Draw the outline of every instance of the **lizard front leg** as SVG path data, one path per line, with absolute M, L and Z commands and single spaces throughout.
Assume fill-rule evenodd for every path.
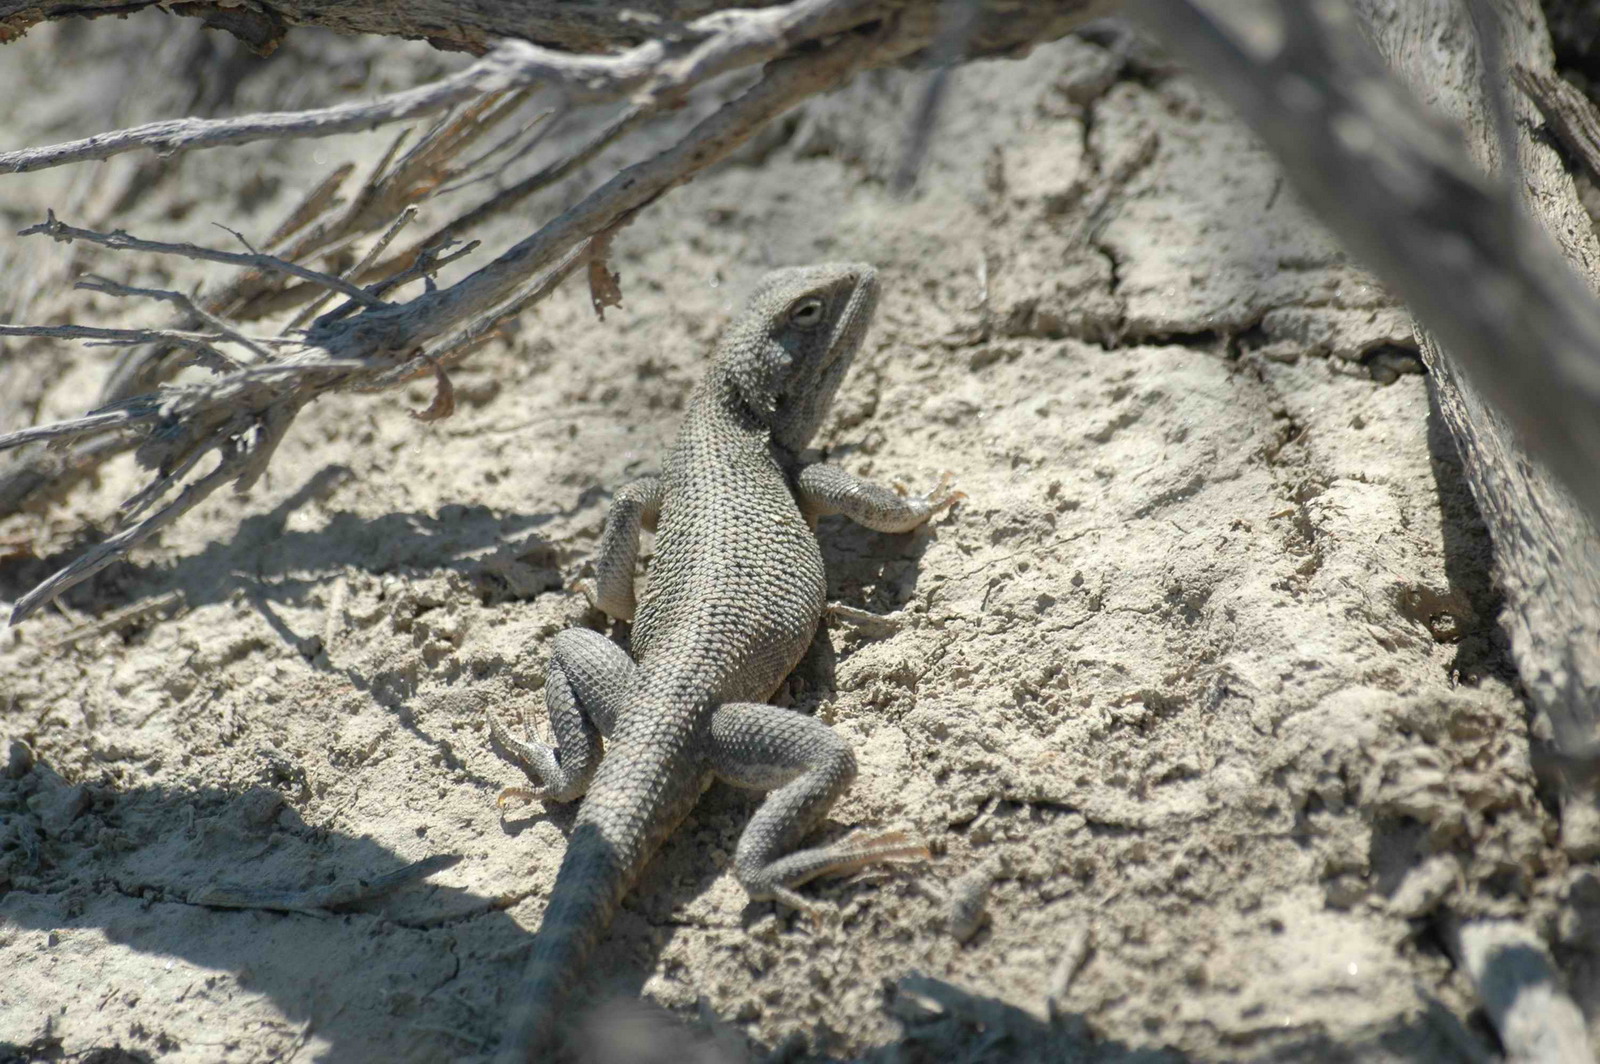
M 555 636 L 543 695 L 557 746 L 538 741 L 525 713 L 523 722 L 528 741 L 520 741 L 509 735 L 491 712 L 488 719 L 493 739 L 542 786 L 538 789 L 508 787 L 498 796 L 497 805 L 512 797 L 528 800 L 572 801 L 584 794 L 601 758 L 601 737 L 610 735 L 638 668 L 623 650 L 596 631 L 574 627 Z
M 632 621 L 636 607 L 636 570 L 641 528 L 654 531 L 664 494 L 660 476 L 648 475 L 628 483 L 618 490 L 609 509 L 600 544 L 592 596 L 595 605 L 614 618 Z
M 909 531 L 965 497 L 962 493 L 950 491 L 948 475 L 926 496 L 908 496 L 857 477 L 836 466 L 819 462 L 804 466 L 797 476 L 797 491 L 801 508 L 808 518 L 840 514 L 872 530 L 894 534 Z
M 741 836 L 735 853 L 735 873 L 754 901 L 775 898 L 808 913 L 815 909 L 792 889 L 820 875 L 846 873 L 874 863 L 927 858 L 928 848 L 898 832 L 865 838 L 850 837 L 825 846 L 796 850 L 801 839 L 812 830 L 856 776 L 856 761 L 848 746 L 832 729 L 815 718 L 767 704 L 733 703 L 717 707 L 711 720 L 708 762 L 717 777 L 736 786 L 768 792 L 767 796 Z

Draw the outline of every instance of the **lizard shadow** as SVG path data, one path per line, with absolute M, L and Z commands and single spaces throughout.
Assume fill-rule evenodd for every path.
M 819 522 L 817 533 L 826 570 L 829 600 L 876 612 L 890 612 L 906 605 L 914 596 L 921 572 L 921 558 L 939 531 L 939 525 L 925 525 L 907 533 L 884 533 L 868 530 L 842 517 L 826 517 Z
M 210 907 L 187 900 L 203 888 L 314 890 L 334 884 L 361 886 L 412 865 L 413 860 L 373 840 L 307 825 L 276 790 L 258 785 L 246 788 L 73 785 L 44 762 L 0 779 L 0 801 L 17 810 L 0 845 L 0 868 L 11 889 L 0 896 L 0 920 L 12 933 L 45 932 L 17 963 L 19 994 L 34 996 L 42 1034 L 47 1014 L 66 1032 L 111 1030 L 125 1052 L 163 1055 L 185 1047 L 197 1026 L 223 1030 L 237 1023 L 222 1021 L 261 995 L 273 1003 L 262 1017 L 262 1040 L 290 1057 L 314 1034 L 329 1060 L 360 1061 L 462 1059 L 487 1050 L 499 1033 L 498 986 L 515 981 L 529 937 L 505 911 L 509 899 L 416 879 L 378 896 L 358 897 L 321 916 L 253 908 Z M 113 948 L 99 958 L 101 985 L 78 986 L 82 969 L 67 964 L 65 985 L 52 985 L 52 953 L 80 954 L 100 937 Z M 180 1029 L 164 1030 L 137 1006 L 140 996 L 181 1000 L 188 1021 Z

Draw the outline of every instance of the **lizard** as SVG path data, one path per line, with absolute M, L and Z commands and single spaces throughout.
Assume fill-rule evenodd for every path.
M 514 1002 L 497 1061 L 547 1061 L 554 1052 L 565 995 L 644 866 L 714 779 L 767 793 L 735 847 L 734 872 L 753 900 L 774 900 L 814 913 L 794 888 L 818 875 L 848 873 L 874 863 L 926 858 L 927 848 L 899 831 L 802 849 L 799 843 L 854 780 L 857 764 L 845 741 L 815 716 L 767 703 L 814 642 L 826 603 L 826 581 L 815 529 L 818 517 L 839 513 L 878 532 L 908 532 L 962 498 L 943 481 L 927 495 L 909 496 L 808 458 L 808 447 L 865 337 L 879 295 L 876 271 L 869 265 L 836 263 L 778 270 L 766 276 L 722 334 L 661 471 L 618 488 L 602 529 L 590 597 L 605 614 L 632 622 L 631 655 L 598 631 L 579 626 L 554 638 L 543 697 L 556 746 L 539 742 L 525 717 L 528 741 L 514 740 L 490 714 L 490 735 L 540 786 L 506 788 L 498 798 L 567 802 L 583 798 Z M 635 597 L 641 528 L 655 531 L 655 556 L 641 596 Z

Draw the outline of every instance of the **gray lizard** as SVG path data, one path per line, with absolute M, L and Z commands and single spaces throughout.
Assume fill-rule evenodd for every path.
M 656 529 L 656 555 L 632 632 L 633 658 L 597 631 L 566 629 L 554 640 L 544 697 L 557 747 L 512 739 L 491 716 L 493 736 L 541 786 L 507 789 L 501 796 L 562 802 L 584 797 L 518 993 L 498 1059 L 507 1063 L 550 1059 L 566 991 L 649 858 L 686 816 L 713 778 L 768 794 L 738 842 L 733 868 L 751 896 L 809 908 L 793 888 L 821 874 L 848 872 L 872 863 L 927 856 L 927 849 L 899 832 L 798 850 L 798 845 L 852 781 L 857 768 L 851 750 L 826 724 L 803 713 L 766 704 L 811 645 L 825 606 L 825 571 L 813 528 L 819 515 L 842 514 L 876 531 L 907 532 L 961 497 L 941 485 L 925 497 L 908 497 L 803 457 L 866 333 L 877 299 L 876 271 L 862 264 L 830 264 L 777 271 L 766 277 L 720 339 L 711 368 L 695 392 L 663 473 L 627 484 L 614 497 L 602 536 L 594 590 L 595 603 L 614 618 L 635 618 L 635 569 L 641 528 Z

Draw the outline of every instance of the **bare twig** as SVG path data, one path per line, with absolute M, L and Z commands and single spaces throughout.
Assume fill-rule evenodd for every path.
M 416 279 L 431 276 L 447 265 L 470 254 L 478 248 L 480 242 L 475 240 L 466 243 L 444 253 L 455 241 L 448 240 L 423 246 L 414 259 L 402 270 L 369 286 L 369 290 L 378 295 L 383 295 Z
M 107 632 L 113 631 L 151 615 L 182 607 L 185 603 L 185 594 L 180 591 L 172 591 L 149 600 L 135 603 L 73 629 L 56 639 L 43 642 L 43 647 L 48 650 L 55 650 Z
M 134 515 L 177 485 L 206 453 L 220 454 L 218 468 L 184 488 L 174 502 L 114 536 L 31 592 L 13 611 L 14 623 L 232 480 L 243 490 L 258 476 L 299 410 L 327 390 L 377 390 L 432 370 L 441 384 L 431 415 L 446 411 L 451 397 L 443 370 L 492 337 L 502 322 L 546 296 L 581 263 L 597 265 L 595 294 L 614 300 L 614 282 L 604 264 L 606 240 L 658 197 L 735 150 L 771 120 L 815 92 L 840 84 L 863 66 L 897 62 L 925 48 L 938 31 L 936 12 L 916 5 L 899 9 L 885 0 L 797 0 L 785 7 L 727 12 L 696 21 L 682 39 L 649 42 L 616 57 L 562 56 L 529 46 L 513 47 L 523 71 L 546 70 L 572 101 L 636 93 L 638 102 L 578 152 L 535 175 L 533 184 L 555 181 L 704 79 L 743 64 L 772 59 L 757 82 L 703 119 L 666 150 L 619 173 L 492 262 L 447 288 L 428 291 L 406 303 L 385 303 L 378 297 L 471 251 L 473 243 L 442 255 L 448 240 L 425 239 L 417 253 L 367 270 L 384 275 L 369 281 L 358 265 L 345 279 L 298 269 L 290 260 L 355 237 L 384 205 L 393 213 L 440 184 L 449 157 L 516 106 L 512 99 L 481 99 L 436 127 L 398 161 L 399 140 L 339 220 L 312 224 L 332 206 L 334 184 L 324 183 L 282 231 L 301 234 L 274 255 L 224 253 L 71 229 L 53 219 L 34 230 L 92 240 L 105 246 L 192 255 L 247 268 L 300 275 L 349 297 L 292 341 L 252 338 L 264 347 L 290 343 L 296 350 L 198 384 L 171 387 L 75 421 L 0 440 L 0 447 L 34 439 L 133 427 L 147 430 L 138 457 L 158 476 L 127 504 Z M 222 319 L 230 302 L 243 316 L 285 296 L 245 279 L 204 306 Z M 1095 13 L 1094 4 L 1068 2 L 1051 24 Z M 796 42 L 849 29 L 862 25 L 817 47 L 782 55 Z M 156 329 L 143 334 L 146 340 L 163 339 Z M 235 339 L 219 333 L 203 342 Z
M 139 239 L 119 230 L 107 234 L 66 225 L 55 218 L 54 211 L 48 211 L 46 221 L 19 231 L 18 236 L 45 235 L 65 244 L 80 240 L 118 251 L 139 251 L 173 255 L 286 274 L 335 291 L 365 306 L 382 307 L 384 303 L 360 288 L 340 278 L 273 256 L 255 252 L 247 253 L 228 252 L 185 243 L 169 243 Z
M 96 545 L 72 563 L 52 575 L 21 598 L 13 609 L 10 623 L 15 624 L 52 598 L 103 569 L 124 553 L 162 527 L 174 521 L 207 497 L 216 489 L 237 476 L 245 458 L 240 452 L 224 453 L 216 469 L 184 489 L 178 498 L 156 513 L 138 524 L 126 528 Z
M 354 170 L 354 164 L 347 162 L 336 168 L 305 196 L 267 240 L 267 247 L 277 247 L 296 233 L 302 230 L 336 202 L 337 193 L 344 181 Z
M 372 390 L 391 386 L 397 382 L 411 379 L 431 364 L 445 366 L 458 362 L 492 338 L 502 325 L 550 295 L 580 264 L 588 261 L 590 242 L 585 242 L 568 253 L 538 281 L 515 299 L 478 319 L 437 345 L 375 380 L 371 386 Z
M 1517 922 L 1488 920 L 1467 923 L 1456 929 L 1454 950 L 1477 988 L 1484 1007 L 1505 1048 L 1508 1060 L 1523 1064 L 1594 1064 L 1582 1013 L 1560 985 L 1553 961 L 1543 942 L 1531 930 Z
M 104 409 L 72 420 L 26 429 L 0 436 L 0 451 L 44 440 L 97 433 L 130 425 L 157 416 L 158 410 L 155 404 L 146 404 L 122 406 L 116 409 Z
M 351 278 L 357 277 L 375 262 L 392 241 L 416 217 L 417 209 L 416 205 L 407 205 L 383 234 L 348 273 Z M 317 313 L 333 296 L 329 293 L 325 293 L 305 306 L 286 327 L 286 331 L 297 329 L 313 318 Z
M 25 172 L 148 148 L 166 156 L 199 148 L 242 144 L 265 139 L 320 137 L 362 131 L 440 111 L 486 93 L 539 85 L 558 86 L 572 103 L 615 100 L 641 90 L 651 97 L 672 96 L 725 71 L 772 59 L 801 41 L 843 31 L 883 13 L 884 0 L 799 0 L 786 6 L 749 11 L 721 11 L 691 22 L 684 34 L 693 44 L 652 40 L 616 55 L 600 56 L 567 54 L 519 40 L 505 40 L 472 65 L 431 85 L 398 92 L 367 102 L 296 112 L 281 112 L 214 120 L 182 119 L 162 121 L 55 145 L 0 153 L 0 171 Z
M 800 54 L 770 64 L 759 82 L 700 122 L 676 144 L 650 159 L 626 168 L 580 202 L 492 262 L 446 290 L 422 297 L 397 310 L 364 313 L 336 336 L 313 330 L 307 339 L 337 353 L 349 346 L 369 351 L 436 337 L 463 321 L 487 312 L 511 296 L 529 274 L 544 270 L 576 244 L 608 228 L 705 167 L 725 157 L 769 121 L 823 87 L 841 82 L 867 61 L 889 61 L 927 44 L 929 28 L 925 21 L 913 31 L 879 37 L 861 36 L 842 39 L 826 50 Z
M 171 303 L 187 314 L 201 321 L 215 331 L 221 339 L 229 340 L 245 347 L 262 359 L 271 358 L 270 353 L 258 342 L 239 332 L 220 318 L 195 303 L 190 297 L 175 291 L 128 286 L 90 273 L 73 287 L 122 297 L 141 296 Z M 230 359 L 225 369 L 239 369 L 239 365 Z
M 26 172 L 77 162 L 107 158 L 130 151 L 146 149 L 168 156 L 199 148 L 244 144 L 266 139 L 311 138 L 363 131 L 443 110 L 484 93 L 510 88 L 524 50 L 536 47 L 509 40 L 470 66 L 435 83 L 391 94 L 370 101 L 295 112 L 264 113 L 229 119 L 171 119 L 49 146 L 0 153 L 0 172 Z M 523 76 L 533 81 L 533 70 L 526 70 Z
M 300 890 L 278 890 L 253 886 L 216 884 L 193 891 L 186 900 L 191 904 L 222 908 L 270 910 L 324 917 L 334 910 L 374 899 L 453 866 L 461 860 L 461 855 L 444 854 L 433 856 L 371 879 L 349 878 L 330 885 Z
M 632 107 L 571 154 L 544 167 L 534 174 L 502 190 L 480 205 L 464 213 L 433 232 L 423 242 L 423 246 L 458 237 L 517 205 L 535 193 L 556 183 L 592 160 L 603 150 L 641 125 L 659 110 L 656 105 Z M 404 256 L 400 256 L 402 262 L 410 261 Z
M 49 326 L 20 326 L 0 325 L 0 336 L 34 336 L 82 340 L 108 346 L 134 345 L 160 341 L 194 351 L 212 367 L 224 371 L 238 367 L 235 362 L 216 348 L 214 344 L 229 338 L 221 334 L 204 334 L 168 329 L 117 329 L 71 325 Z
M 463 163 L 459 171 L 465 173 L 479 170 L 492 159 L 498 156 L 505 156 L 495 166 L 438 190 L 441 195 L 458 191 L 467 187 L 497 179 L 512 165 L 534 152 L 559 125 L 567 110 L 543 112 L 515 132 L 504 137 L 497 143 L 476 157 Z

